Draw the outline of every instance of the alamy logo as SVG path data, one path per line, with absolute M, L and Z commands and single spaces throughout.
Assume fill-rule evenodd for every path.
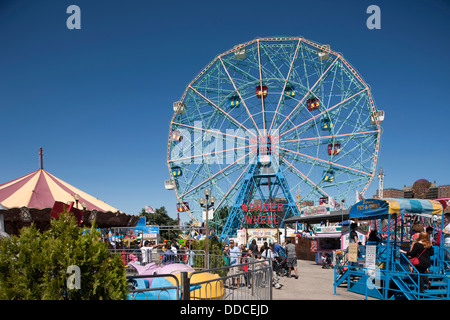
M 66 284 L 68 290 L 77 290 L 81 289 L 81 271 L 79 267 L 75 265 L 70 265 L 67 269 L 66 273 L 70 275 L 67 279 Z
M 278 163 L 280 136 L 277 129 L 268 133 L 263 130 L 259 133 L 254 130 L 228 129 L 224 132 L 212 129 L 204 129 L 201 121 L 194 122 L 193 130 L 182 129 L 182 128 L 174 130 L 171 135 L 174 142 L 171 151 L 171 158 L 173 163 L 177 165 L 182 164 L 200 164 L 205 162 L 209 163 L 224 164 L 231 164 L 236 162 L 240 164 L 248 163 L 251 158 L 257 156 L 260 162 L 267 162 Z M 176 135 L 172 134 L 176 131 Z
M 77 29 L 81 29 L 81 10 L 79 6 L 75 5 L 71 5 L 67 8 L 66 13 L 68 14 L 72 14 L 67 18 L 66 23 L 66 25 L 69 30 Z
M 367 28 L 371 30 L 374 29 L 381 29 L 381 11 L 379 6 L 375 5 L 371 5 L 367 8 L 366 12 L 367 14 L 371 14 L 368 18 L 366 22 L 366 24 Z

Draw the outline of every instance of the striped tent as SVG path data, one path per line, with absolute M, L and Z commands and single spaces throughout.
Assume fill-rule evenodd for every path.
M 430 218 L 434 215 L 440 217 L 443 212 L 443 207 L 438 201 L 423 199 L 399 199 L 387 198 L 385 199 L 365 199 L 353 205 L 350 209 L 350 219 L 355 218 L 377 219 L 386 218 L 391 215 L 396 214 L 412 214 Z
M 96 198 L 76 188 L 42 169 L 40 169 L 17 179 L 4 183 L 0 185 L 0 203 L 9 209 L 14 208 L 25 207 L 39 209 L 52 208 L 56 200 L 65 203 L 75 201 L 74 196 L 79 194 L 79 208 L 81 209 L 83 204 L 87 210 L 94 210 L 105 212 L 118 212 L 119 210 Z

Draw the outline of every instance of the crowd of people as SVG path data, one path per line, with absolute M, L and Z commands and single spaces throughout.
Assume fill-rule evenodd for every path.
M 298 279 L 297 262 L 297 258 L 295 250 L 295 245 L 289 240 L 285 244 L 283 249 L 278 243 L 272 243 L 269 245 L 266 241 L 259 249 L 254 239 L 248 247 L 244 244 L 239 244 L 231 239 L 228 243 L 223 244 L 222 254 L 224 265 L 230 267 L 227 275 L 231 277 L 235 288 L 243 285 L 251 287 L 251 271 L 255 268 L 253 262 L 260 262 L 266 265 L 272 264 L 272 280 L 274 288 L 279 289 L 283 286 L 279 282 L 279 276 L 291 277 L 291 272 L 293 278 Z M 182 262 L 193 266 L 195 253 L 189 246 L 180 246 L 177 241 L 155 244 L 155 241 L 144 240 L 139 243 L 139 247 L 129 248 L 121 248 L 122 260 L 126 266 L 131 262 L 137 262 L 142 265 L 154 262 L 165 264 Z M 240 276 L 233 277 L 235 274 Z
M 272 243 L 269 245 L 266 241 L 259 249 L 256 240 L 252 240 L 248 248 L 244 243 L 239 245 L 235 240 L 230 240 L 229 243 L 224 245 L 222 253 L 226 266 L 230 266 L 239 265 L 239 268 L 230 268 L 230 275 L 249 271 L 249 262 L 256 261 L 262 261 L 266 264 L 272 264 L 272 272 L 273 286 L 279 290 L 282 286 L 279 281 L 279 276 L 285 276 L 290 278 L 293 270 L 295 275 L 291 276 L 298 280 L 297 262 L 297 258 L 294 244 L 289 239 L 284 246 L 284 251 L 278 243 Z M 244 277 L 245 285 L 250 286 L 248 278 Z M 240 286 L 239 277 L 237 282 L 236 286 Z
M 421 293 L 424 293 L 426 288 L 430 289 L 431 282 L 428 276 L 432 261 L 431 262 L 431 257 L 435 254 L 433 246 L 439 246 L 441 241 L 441 234 L 439 230 L 429 226 L 426 227 L 419 222 L 414 222 L 411 228 L 411 242 L 408 250 L 399 249 L 399 252 L 405 254 L 413 266 L 419 273 L 419 289 Z M 446 213 L 444 216 L 444 227 L 442 230 L 442 234 L 444 242 L 444 247 L 450 247 L 450 213 Z M 372 230 L 369 235 L 366 244 L 380 244 L 382 241 L 377 231 L 378 230 Z M 448 249 L 445 252 L 445 260 L 450 262 L 450 255 Z M 411 272 L 415 271 L 412 266 L 410 266 Z M 355 241 L 357 241 L 357 237 L 355 237 Z
M 434 229 L 429 226 L 426 229 L 421 223 L 415 223 L 412 228 L 414 234 L 411 237 L 411 244 L 409 250 L 398 250 L 405 254 L 420 274 L 419 289 L 422 294 L 426 288 L 430 288 L 431 283 L 428 276 L 430 265 L 431 267 L 431 257 L 434 253 L 433 245 L 440 245 L 440 233 L 433 234 Z M 442 234 L 444 238 L 444 247 L 450 247 L 450 214 L 446 213 L 444 216 L 445 225 Z M 445 260 L 450 260 L 450 256 L 446 250 Z M 417 262 L 413 263 L 415 258 Z
M 123 250 L 122 253 L 122 260 L 126 266 L 129 262 L 138 262 L 143 265 L 153 262 L 157 262 L 163 264 L 168 264 L 176 262 L 181 262 L 193 266 L 193 259 L 195 255 L 194 251 L 187 246 L 179 245 L 177 241 L 163 243 L 157 244 L 153 241 L 145 240 L 140 243 L 140 247 L 131 249 L 132 252 Z M 155 260 L 153 254 L 158 255 Z

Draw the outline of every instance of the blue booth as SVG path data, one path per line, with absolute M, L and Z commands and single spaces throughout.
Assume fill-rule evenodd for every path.
M 437 238 L 441 238 L 444 221 L 443 207 L 438 201 L 421 199 L 365 199 L 350 207 L 349 218 L 354 221 L 370 220 L 380 236 L 379 241 L 373 242 L 368 241 L 365 245 L 352 244 L 346 251 L 343 257 L 335 267 L 334 274 L 334 289 L 336 295 L 336 288 L 345 285 L 349 291 L 384 300 L 396 300 L 403 299 L 412 300 L 441 299 L 448 300 L 450 296 L 449 286 L 450 276 L 450 261 L 445 259 L 449 256 L 449 248 L 444 246 L 442 241 L 437 245 L 433 245 L 434 253 L 431 259 L 432 263 L 427 274 L 420 274 L 402 251 L 408 251 L 412 243 L 410 231 L 413 221 L 419 221 L 425 226 L 431 226 L 438 234 Z M 420 286 L 420 276 L 428 276 L 430 282 L 426 289 Z

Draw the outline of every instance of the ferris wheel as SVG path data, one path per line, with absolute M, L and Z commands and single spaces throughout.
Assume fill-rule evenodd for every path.
M 288 198 L 283 188 L 296 195 L 299 202 L 317 205 L 323 199 L 331 197 L 345 207 L 353 203 L 356 189 L 364 194 L 375 175 L 381 132 L 380 124 L 385 114 L 376 108 L 369 87 L 358 73 L 339 53 L 332 51 L 328 45 L 322 45 L 300 37 L 272 38 L 259 38 L 237 46 L 219 55 L 190 82 L 180 100 L 173 103 L 174 113 L 170 123 L 167 156 L 167 162 L 171 179 L 165 182 L 167 189 L 175 191 L 178 202 L 178 212 L 186 211 L 194 221 L 201 221 L 203 209 L 197 201 L 203 194 L 204 189 L 209 188 L 216 199 L 214 220 L 221 225 L 225 223 L 224 217 L 217 217 L 218 209 L 225 207 L 232 208 L 238 197 L 264 197 L 257 187 L 249 187 L 243 196 L 246 181 L 249 175 L 267 174 L 266 182 L 259 181 L 258 186 L 267 185 L 272 199 Z M 273 183 L 276 172 L 282 182 L 278 187 Z

